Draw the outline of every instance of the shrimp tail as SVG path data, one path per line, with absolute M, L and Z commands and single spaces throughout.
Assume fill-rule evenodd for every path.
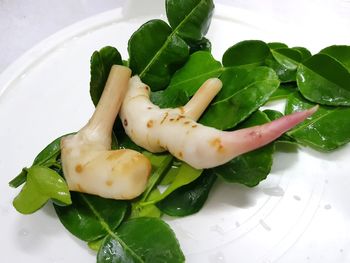
M 224 133 L 222 138 L 222 142 L 226 149 L 231 149 L 231 154 L 232 158 L 241 154 L 254 150 L 263 146 L 273 141 L 279 137 L 284 133 L 291 129 L 309 117 L 318 110 L 318 105 L 317 105 L 307 110 L 303 111 L 284 116 L 278 119 L 268 123 L 261 125 L 238 130 Z

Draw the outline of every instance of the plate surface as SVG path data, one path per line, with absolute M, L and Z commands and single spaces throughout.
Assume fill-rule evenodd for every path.
M 93 110 L 89 95 L 89 60 L 93 51 L 107 45 L 115 46 L 127 59 L 127 42 L 131 34 L 144 22 L 152 18 L 164 18 L 164 10 L 152 5 L 138 13 L 117 9 L 88 19 L 59 32 L 32 49 L 0 75 L 0 157 L 1 184 L 0 213 L 2 258 L 16 262 L 95 262 L 95 255 L 80 241 L 67 232 L 60 223 L 50 205 L 32 215 L 24 216 L 17 213 L 11 203 L 18 190 L 10 189 L 7 184 L 23 166 L 29 165 L 37 153 L 52 140 L 61 135 L 78 129 L 87 121 Z M 176 233 L 188 262 L 238 262 L 242 263 L 293 262 L 350 262 L 350 211 L 349 207 L 350 171 L 348 164 L 350 160 L 350 144 L 330 154 L 322 154 L 309 149 L 302 149 L 296 152 L 277 152 L 271 175 L 257 187 L 252 188 L 218 182 L 211 193 L 205 207 L 195 215 L 184 218 L 165 218 Z M 341 25 L 323 28 L 314 25 L 286 24 L 239 9 L 218 5 L 207 37 L 213 42 L 213 54 L 219 60 L 226 49 L 238 41 L 249 39 L 284 42 L 291 46 L 304 46 L 315 52 L 328 45 L 350 43 L 349 35 Z M 280 104 L 269 105 L 279 109 Z

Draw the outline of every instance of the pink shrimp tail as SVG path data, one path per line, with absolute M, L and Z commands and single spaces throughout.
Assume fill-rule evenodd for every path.
M 233 151 L 229 154 L 234 157 L 247 152 L 254 150 L 263 146 L 273 141 L 279 137 L 284 133 L 291 129 L 300 123 L 317 111 L 318 106 L 314 107 L 304 111 L 292 113 L 292 114 L 284 116 L 278 119 L 260 126 L 256 126 L 225 133 L 223 140 L 223 145 L 227 146 L 226 148 Z

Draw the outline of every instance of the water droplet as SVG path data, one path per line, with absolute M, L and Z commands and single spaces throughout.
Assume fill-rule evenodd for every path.
M 20 75 L 20 79 L 24 79 L 27 75 L 26 73 L 22 73 L 24 74 Z
M 23 237 L 25 237 L 29 236 L 29 231 L 26 229 L 20 229 L 19 231 L 19 235 Z
M 225 260 L 224 254 L 220 251 L 215 254 L 210 256 L 209 257 L 209 262 L 212 263 L 223 263 L 227 262 Z
M 277 186 L 275 187 L 265 188 L 261 190 L 266 194 L 272 196 L 283 196 L 285 193 L 283 189 L 281 187 Z
M 329 204 L 326 204 L 324 207 L 324 209 L 328 210 L 332 208 L 333 207 Z
M 296 195 L 294 195 L 293 198 L 298 201 L 302 200 L 301 199 L 301 197 Z
M 215 226 L 211 226 L 210 229 L 211 231 L 219 233 L 220 235 L 224 235 L 225 233 L 224 229 L 222 228 L 218 225 L 213 225 Z
M 259 222 L 264 229 L 268 231 L 271 231 L 271 227 L 263 220 L 261 220 L 263 219 L 259 220 Z

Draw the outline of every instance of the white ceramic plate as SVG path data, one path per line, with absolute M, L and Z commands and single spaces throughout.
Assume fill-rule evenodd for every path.
M 30 165 L 36 154 L 53 139 L 65 133 L 77 130 L 86 122 L 93 110 L 89 95 L 89 59 L 93 51 L 107 45 L 116 46 L 127 59 L 126 47 L 129 37 L 142 23 L 152 18 L 164 18 L 162 5 L 156 2 L 134 12 L 129 12 L 134 8 L 113 10 L 76 24 L 54 35 L 31 50 L 0 75 L 0 158 L 1 183 L 0 214 L 1 232 L 0 236 L 1 258 L 8 262 L 95 262 L 95 254 L 89 250 L 85 244 L 68 233 L 60 223 L 50 205 L 32 215 L 26 216 L 17 213 L 11 204 L 18 191 L 8 187 L 7 182 L 15 176 L 23 166 Z M 349 203 L 350 175 L 349 171 L 350 149 L 349 145 L 331 154 L 322 154 L 309 149 L 303 149 L 297 152 L 280 152 L 276 154 L 272 171 L 268 178 L 257 187 L 251 189 L 238 185 L 219 182 L 214 188 L 204 208 L 197 214 L 190 217 L 167 220 L 175 231 L 188 262 L 241 262 L 257 263 L 278 262 L 350 262 L 350 214 Z M 320 23 L 300 24 L 286 24 L 239 9 L 218 4 L 208 36 L 213 41 L 213 53 L 218 60 L 227 48 L 238 41 L 249 39 L 285 42 L 291 46 L 304 46 L 315 52 L 328 45 L 350 43 L 349 35 L 343 25 L 337 25 L 336 17 L 332 17 L 327 24 Z M 335 27 L 328 26 L 333 20 Z

